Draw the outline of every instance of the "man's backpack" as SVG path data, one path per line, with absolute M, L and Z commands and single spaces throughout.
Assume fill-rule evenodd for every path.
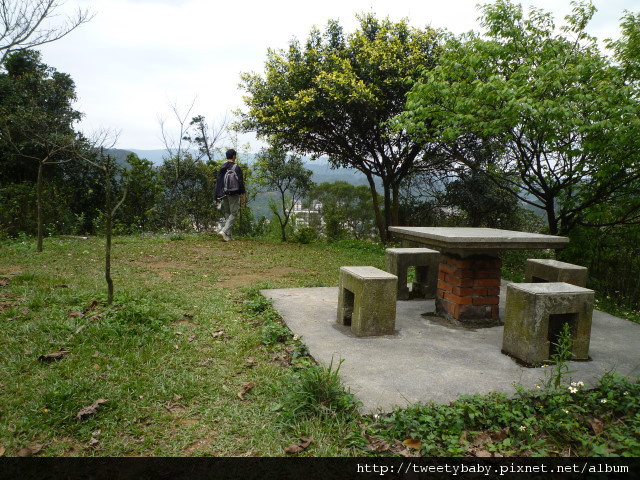
M 239 168 L 236 164 L 231 164 L 227 169 L 224 178 L 224 194 L 229 195 L 238 194 L 240 190 L 240 183 L 236 169 Z

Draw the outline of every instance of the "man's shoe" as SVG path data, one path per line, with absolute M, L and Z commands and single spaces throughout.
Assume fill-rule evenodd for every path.
M 227 242 L 231 240 L 229 236 L 227 236 L 225 232 L 221 230 L 218 233 L 221 237 L 223 241 Z

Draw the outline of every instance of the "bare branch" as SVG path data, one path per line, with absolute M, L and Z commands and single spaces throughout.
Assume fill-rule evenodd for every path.
M 0 63 L 2 63 L 11 52 L 24 50 L 55 41 L 62 38 L 83 24 L 91 20 L 94 16 L 89 10 L 78 8 L 74 14 L 66 17 L 62 24 L 52 25 L 44 22 L 56 18 L 55 11 L 65 2 L 60 0 L 0 0 Z

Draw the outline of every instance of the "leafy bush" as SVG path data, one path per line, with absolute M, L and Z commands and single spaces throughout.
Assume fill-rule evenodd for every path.
M 272 320 L 267 320 L 262 327 L 261 333 L 262 335 L 262 343 L 267 346 L 272 346 L 276 344 L 286 342 L 292 336 L 290 330 L 280 322 Z
M 309 226 L 305 226 L 297 229 L 292 236 L 291 239 L 294 243 L 307 244 L 314 243 L 318 238 L 318 233 L 315 228 Z

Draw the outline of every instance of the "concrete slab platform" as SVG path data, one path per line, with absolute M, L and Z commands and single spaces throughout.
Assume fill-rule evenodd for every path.
M 397 302 L 396 332 L 392 335 L 373 337 L 357 337 L 351 333 L 350 327 L 336 324 L 338 288 L 330 287 L 263 290 L 261 294 L 273 300 L 273 306 L 280 314 L 292 332 L 301 336 L 311 355 L 319 362 L 325 365 L 344 359 L 340 372 L 343 382 L 363 405 L 362 413 L 389 412 L 396 408 L 419 402 L 449 403 L 462 394 L 470 394 L 496 392 L 514 393 L 514 382 L 532 388 L 544 381 L 551 367 L 529 368 L 519 365 L 515 360 L 501 353 L 503 326 L 472 329 L 451 326 L 438 317 L 423 314 L 435 311 L 434 300 L 410 300 Z M 604 373 L 616 371 L 623 375 L 640 376 L 640 325 L 594 310 L 591 330 L 590 361 L 570 362 L 571 379 L 592 386 Z M 506 295 L 503 290 L 500 296 L 503 303 Z

